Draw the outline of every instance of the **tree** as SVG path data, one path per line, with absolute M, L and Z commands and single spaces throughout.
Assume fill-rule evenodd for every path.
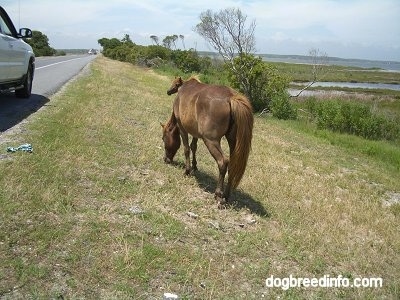
M 246 29 L 246 24 L 247 16 L 242 13 L 240 9 L 236 8 L 228 8 L 214 14 L 210 9 L 200 14 L 200 23 L 195 26 L 194 31 L 204 38 L 221 55 L 225 61 L 232 62 L 235 57 L 245 54 L 246 55 L 255 51 L 255 43 L 254 32 L 256 24 L 254 19 Z
M 32 38 L 28 39 L 27 42 L 33 49 L 34 52 L 36 56 L 51 56 L 55 55 L 56 51 L 54 48 L 50 47 L 48 37 L 44 34 L 42 32 L 33 30 L 32 33 Z
M 301 90 L 300 90 L 298 94 L 290 97 L 296 97 L 300 96 L 300 94 L 310 87 L 316 82 L 320 79 L 321 75 L 323 72 L 328 62 L 328 58 L 327 53 L 320 50 L 316 48 L 311 48 L 309 51 L 309 56 L 311 63 L 311 78 L 309 84 Z
M 278 71 L 274 68 L 265 64 L 262 59 L 254 56 L 255 48 L 255 40 L 254 33 L 256 25 L 255 20 L 251 21 L 249 25 L 246 25 L 247 17 L 237 8 L 228 8 L 215 13 L 210 10 L 200 13 L 200 22 L 193 30 L 203 37 L 222 57 L 228 69 L 230 83 L 249 98 L 255 110 L 271 111 L 271 102 L 280 104 L 275 106 L 275 112 L 277 112 L 282 108 L 291 110 L 288 94 L 286 90 L 288 86 L 288 79 L 284 76 L 279 75 Z M 285 118 L 288 116 L 293 117 L 291 112 L 279 115 Z
M 230 70 L 235 77 L 241 91 L 245 93 L 252 102 L 251 85 L 249 78 L 245 75 L 253 65 L 248 63 L 247 56 L 252 54 L 255 50 L 255 42 L 254 31 L 256 26 L 255 19 L 246 27 L 247 16 L 242 13 L 240 9 L 236 8 L 228 8 L 215 13 L 210 10 L 200 13 L 200 23 L 195 26 L 194 31 L 204 38 L 222 57 L 226 64 L 228 64 Z
M 172 44 L 172 40 L 171 36 L 167 36 L 163 39 L 162 43 L 163 41 L 163 46 L 171 50 Z
M 179 37 L 181 40 L 183 45 L 183 49 L 186 50 L 184 40 L 184 35 L 179 35 Z
M 174 49 L 178 48 L 176 46 L 176 42 L 178 39 L 178 35 L 175 34 L 171 36 L 172 44 L 174 45 Z
M 172 45 L 175 50 L 176 48 L 176 42 L 178 39 L 178 35 L 174 34 L 175 35 L 170 35 L 166 36 L 163 40 L 163 43 L 164 47 L 169 48 L 167 49 L 172 49 Z
M 121 42 L 125 44 L 132 45 L 134 44 L 129 35 L 130 34 L 125 34 L 123 38 L 122 37 Z
M 98 40 L 98 44 L 99 43 L 102 48 L 103 46 L 103 51 L 105 51 L 108 49 L 113 49 L 121 45 L 122 43 L 119 39 L 115 38 L 110 39 L 106 38 L 102 38 Z
M 152 39 L 152 40 L 155 44 L 155 45 L 159 46 L 159 40 L 158 36 L 154 35 L 152 35 L 151 34 L 150 39 Z

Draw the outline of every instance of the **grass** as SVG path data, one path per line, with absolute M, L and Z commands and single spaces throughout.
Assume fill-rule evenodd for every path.
M 198 151 L 199 171 L 192 177 L 183 176 L 183 152 L 179 151 L 176 165 L 164 165 L 160 122 L 165 122 L 170 115 L 173 99 L 165 95 L 172 79 L 131 65 L 99 57 L 91 65 L 90 74 L 72 83 L 62 92 L 53 97 L 45 109 L 35 114 L 18 137 L 7 132 L 7 141 L 28 142 L 33 145 L 34 153 L 2 154 L 0 164 L 0 295 L 4 299 L 33 298 L 160 299 L 165 292 L 177 293 L 182 299 L 242 299 L 246 298 L 335 299 L 398 298 L 400 294 L 399 272 L 400 222 L 399 204 L 383 205 L 387 199 L 400 193 L 400 177 L 399 172 L 372 156 L 366 155 L 350 147 L 344 148 L 286 122 L 256 116 L 252 150 L 246 172 L 239 188 L 233 194 L 233 205 L 223 210 L 218 209 L 212 194 L 216 184 L 217 166 L 201 142 Z M 290 273 L 296 277 L 345 276 L 349 278 L 364 277 L 383 277 L 383 288 L 293 288 L 286 291 L 279 288 L 266 288 L 265 281 L 268 277 L 289 277 Z M 1 150 L 7 147 L 0 136 Z M 198 217 L 192 218 L 187 212 L 194 212 Z

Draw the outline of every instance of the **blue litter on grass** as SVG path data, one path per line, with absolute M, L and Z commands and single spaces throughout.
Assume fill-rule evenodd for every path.
M 32 153 L 33 151 L 32 145 L 30 144 L 24 144 L 17 147 L 7 147 L 7 152 L 15 152 L 20 151 Z

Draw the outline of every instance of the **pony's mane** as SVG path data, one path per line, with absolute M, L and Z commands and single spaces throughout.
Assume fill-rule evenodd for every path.
M 165 128 L 172 128 L 176 126 L 177 124 L 176 118 L 175 117 L 173 113 L 170 118 L 166 124 L 165 123 Z
M 199 75 L 195 74 L 197 75 L 192 75 L 189 79 L 185 80 L 188 81 L 192 80 L 192 79 L 197 81 L 197 82 L 201 83 L 200 78 L 199 80 Z

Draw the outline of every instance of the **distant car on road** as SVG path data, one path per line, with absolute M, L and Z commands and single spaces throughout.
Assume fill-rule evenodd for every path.
M 35 56 L 31 47 L 31 46 L 24 42 L 22 38 L 28 38 L 32 37 L 32 31 L 27 28 L 22 28 L 17 32 L 10 18 L 5 10 L 0 5 L 0 91 L 15 91 L 15 95 L 20 98 L 29 98 L 31 94 L 32 84 L 35 67 Z
M 95 49 L 90 49 L 88 52 L 88 54 L 91 54 L 96 55 L 97 54 L 97 50 Z

